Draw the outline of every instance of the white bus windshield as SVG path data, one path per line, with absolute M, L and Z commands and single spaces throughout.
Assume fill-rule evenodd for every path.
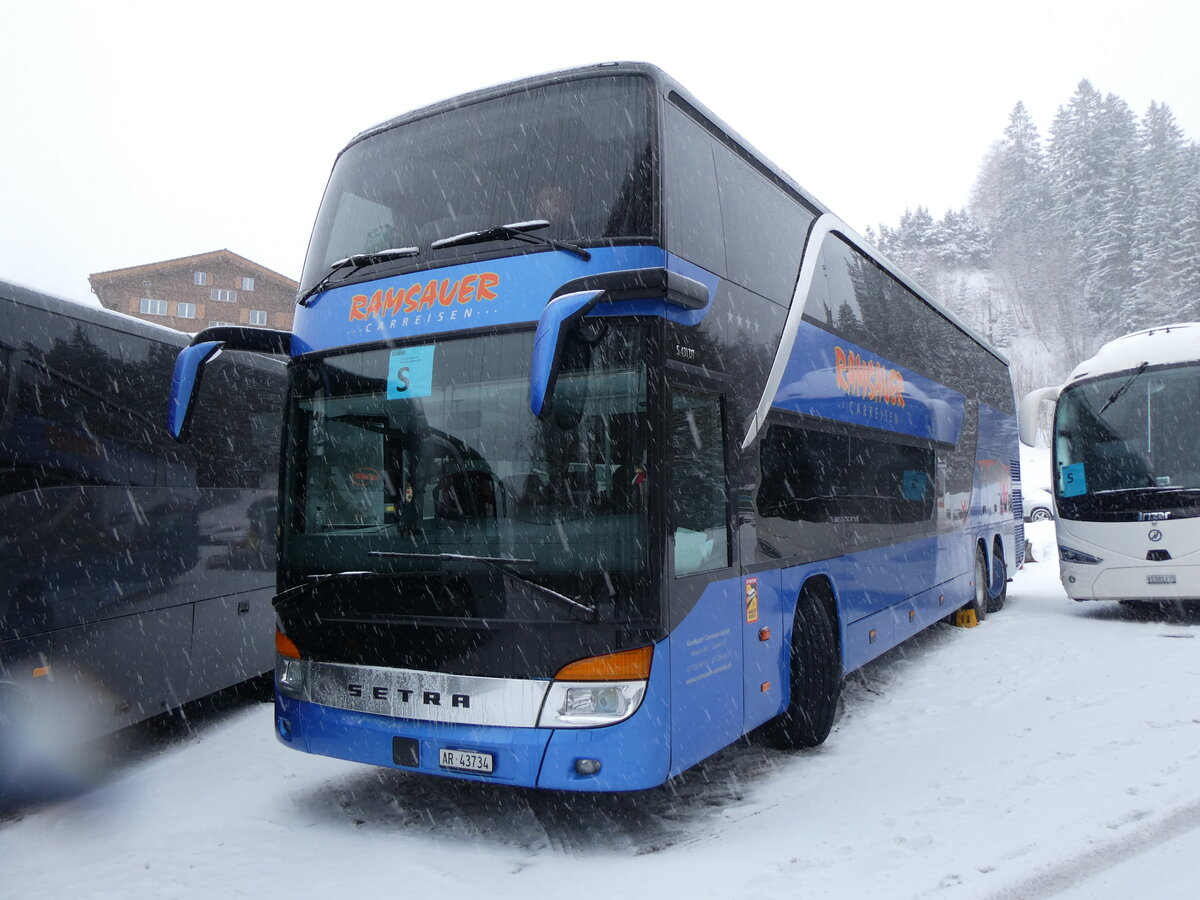
M 1055 426 L 1055 449 L 1058 474 L 1056 488 L 1061 514 L 1067 518 L 1095 519 L 1156 510 L 1170 510 L 1175 515 L 1200 515 L 1200 446 L 1195 435 L 1195 415 L 1200 406 L 1200 366 L 1191 365 L 1127 372 L 1074 386 L 1064 391 L 1058 402 Z

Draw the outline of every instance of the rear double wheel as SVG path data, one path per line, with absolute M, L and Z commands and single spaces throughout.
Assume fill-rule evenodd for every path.
M 988 596 L 988 570 L 983 546 L 977 546 L 976 553 L 974 575 L 974 588 L 972 600 L 964 609 L 974 611 L 977 622 L 982 622 L 986 617 L 990 607 Z
M 1001 545 L 997 542 L 993 547 L 992 557 L 991 576 L 993 581 L 998 581 L 998 587 L 994 596 L 988 591 L 987 609 L 990 614 L 1003 610 L 1007 594 L 1007 570 Z
M 769 733 L 776 745 L 786 749 L 800 749 L 819 745 L 826 739 L 835 721 L 842 683 L 842 669 L 836 634 L 836 625 L 828 606 L 817 592 L 806 592 L 798 602 L 793 625 L 790 660 L 790 698 L 785 711 L 770 724 Z

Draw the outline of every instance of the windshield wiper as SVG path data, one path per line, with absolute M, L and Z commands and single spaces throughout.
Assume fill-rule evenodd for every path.
M 378 557 L 457 562 L 479 562 L 491 564 L 509 564 L 513 563 L 528 564 L 536 564 L 536 560 L 505 557 L 498 557 L 448 553 L 428 553 L 381 551 L 371 551 L 366 555 Z
M 591 258 L 590 252 L 572 243 L 533 234 L 531 232 L 549 227 L 550 221 L 543 219 L 510 223 L 480 230 L 472 231 L 436 240 L 431 245 L 431 249 L 438 250 L 458 246 L 502 240 L 518 240 L 527 243 L 551 247 L 573 253 L 588 262 Z
M 1097 413 L 1097 419 L 1121 396 L 1125 393 L 1131 384 L 1149 365 L 1149 361 L 1143 361 L 1125 381 L 1124 383 L 1113 392 Z
M 343 269 L 350 268 L 343 278 L 348 278 L 361 268 L 383 262 L 417 256 L 420 252 L 418 247 L 403 247 L 383 250 L 371 253 L 355 254 L 335 261 L 323 277 L 297 300 L 300 306 L 308 306 L 309 299 L 314 295 L 326 289 L 332 277 Z
M 321 584 L 329 580 L 348 579 L 367 577 L 387 577 L 397 573 L 383 573 L 367 570 L 351 570 L 349 571 L 311 574 L 306 576 L 306 581 L 291 587 L 275 595 L 272 599 L 272 604 L 276 605 L 280 601 L 304 594 L 311 591 Z
M 464 554 L 442 553 L 429 554 L 385 551 L 370 551 L 369 556 L 455 562 L 480 562 L 534 590 L 541 595 L 560 603 L 573 611 L 586 614 L 589 621 L 595 621 L 598 615 L 597 609 L 510 570 L 505 566 L 513 564 L 536 564 L 536 560 L 505 557 L 477 556 Z

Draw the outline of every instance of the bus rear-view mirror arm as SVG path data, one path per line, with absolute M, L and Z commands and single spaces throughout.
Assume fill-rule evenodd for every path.
M 544 418 L 550 411 L 564 343 L 571 332 L 582 319 L 602 304 L 611 305 L 640 300 L 661 301 L 680 309 L 691 311 L 704 308 L 710 300 L 709 289 L 700 282 L 662 267 L 602 273 L 581 278 L 562 285 L 553 295 L 539 317 L 532 355 L 530 385 L 530 409 L 537 418 Z M 639 314 L 632 309 L 618 307 L 608 314 L 617 315 Z
M 1036 446 L 1037 437 L 1038 421 L 1041 411 L 1041 404 L 1045 401 L 1051 402 L 1056 401 L 1061 391 L 1061 387 L 1048 387 L 1031 392 L 1021 401 L 1018 412 L 1018 428 L 1020 441 L 1026 445 L 1032 447 Z
M 187 433 L 204 366 L 216 358 L 225 349 L 280 355 L 290 355 L 291 333 L 276 330 L 230 326 L 213 326 L 196 334 L 190 345 L 181 351 L 176 360 L 168 399 L 167 428 L 174 440 L 182 441 Z

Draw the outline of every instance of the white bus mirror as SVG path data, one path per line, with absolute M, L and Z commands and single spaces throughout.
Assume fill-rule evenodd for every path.
M 1018 414 L 1018 425 L 1020 442 L 1031 447 L 1036 446 L 1038 422 L 1040 415 L 1042 402 L 1047 401 L 1052 402 L 1058 399 L 1061 387 L 1047 387 L 1029 393 L 1020 403 Z

